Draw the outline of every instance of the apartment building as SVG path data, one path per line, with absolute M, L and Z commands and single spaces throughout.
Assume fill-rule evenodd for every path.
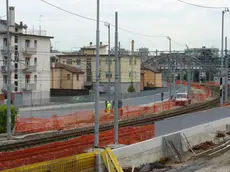
M 95 53 L 96 47 L 90 43 L 91 48 L 87 47 L 83 47 L 81 50 L 82 54 L 67 54 L 57 55 L 58 62 L 78 68 L 85 72 L 85 80 L 84 84 L 85 88 L 92 89 L 95 83 L 96 79 L 96 57 Z M 140 92 L 140 77 L 141 59 L 138 55 L 134 57 L 126 54 L 121 56 L 120 63 L 120 72 L 121 92 L 126 94 L 131 82 L 132 82 L 135 88 L 136 92 Z M 108 72 L 108 55 L 106 52 L 106 46 L 101 43 L 100 46 L 100 92 L 108 92 L 108 81 L 111 76 L 111 92 L 115 91 L 114 90 L 115 70 L 115 57 L 113 54 L 110 56 L 111 64 L 111 73 Z
M 28 30 L 26 25 L 24 25 L 22 21 L 20 24 L 15 23 L 15 10 L 14 6 L 9 8 L 10 22 L 10 39 L 11 47 L 10 45 L 11 59 L 11 88 L 14 95 L 14 102 L 18 105 L 27 105 L 45 103 L 49 101 L 50 93 L 50 50 L 51 44 L 50 40 L 54 37 L 47 36 L 45 31 Z M 0 82 L 1 90 L 2 94 L 6 93 L 7 75 L 7 43 L 6 30 L 7 22 L 4 20 L 0 20 L 0 43 L 1 51 L 0 56 L 1 76 Z

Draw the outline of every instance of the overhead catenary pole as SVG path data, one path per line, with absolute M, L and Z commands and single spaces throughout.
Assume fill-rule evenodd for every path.
M 7 21 L 7 139 L 11 139 L 11 59 L 10 46 L 11 42 L 10 37 L 10 33 L 9 29 L 10 25 L 9 6 L 9 2 L 10 1 L 6 0 L 6 5 Z
M 172 67 L 171 62 L 171 38 L 170 37 L 166 37 L 169 39 L 169 58 L 168 62 L 169 60 L 168 65 L 168 69 L 169 83 L 169 99 L 171 99 L 172 95 L 172 76 L 171 65 Z
M 99 98 L 100 100 L 99 93 L 99 79 L 100 81 L 99 72 L 99 62 L 100 58 L 99 55 L 99 51 L 100 37 L 99 24 L 100 4 L 100 0 L 97 0 L 97 19 L 96 26 L 97 24 L 96 35 L 96 81 L 95 90 L 96 94 L 95 99 L 95 122 L 94 135 L 95 133 L 94 142 L 94 147 L 97 148 L 99 147 Z
M 225 37 L 225 102 L 229 101 L 228 100 L 228 70 L 229 72 L 228 67 L 229 66 L 228 61 L 229 59 L 228 58 L 227 43 L 227 37 Z
M 176 69 L 177 65 L 175 52 L 174 51 L 173 62 L 173 95 L 175 98 L 176 94 L 176 86 L 175 79 Z
M 223 101 L 224 101 L 223 99 L 224 95 L 223 82 L 223 78 L 224 70 L 223 72 L 224 64 L 224 16 L 226 12 L 229 12 L 229 9 L 228 8 L 224 8 L 226 9 L 222 11 L 222 25 L 221 40 L 221 71 L 220 76 L 221 74 L 220 79 L 220 105 L 223 106 Z
M 121 98 L 121 65 L 120 67 L 121 63 L 121 60 L 120 62 L 121 58 L 120 45 L 120 41 L 119 43 L 118 50 L 118 67 L 119 77 L 118 86 L 119 90 L 118 95 L 118 100 L 122 99 Z
M 111 101 L 111 58 L 110 60 L 111 55 L 110 42 L 110 23 L 105 23 L 105 24 L 108 28 L 108 56 L 107 60 L 108 68 L 108 101 Z
M 119 92 L 118 85 L 119 78 L 118 63 L 118 14 L 119 13 L 115 12 L 115 93 L 114 91 L 115 97 L 115 107 L 114 124 L 114 144 L 118 144 L 118 119 L 119 115 L 118 108 L 118 90 Z
M 191 84 L 191 69 L 190 71 L 191 60 L 189 47 L 186 45 L 186 47 L 188 51 L 188 56 L 187 71 L 187 83 L 188 81 L 187 86 L 187 92 L 188 96 L 190 96 Z

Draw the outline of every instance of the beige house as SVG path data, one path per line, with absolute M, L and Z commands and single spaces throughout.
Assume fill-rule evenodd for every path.
M 157 88 L 162 87 L 162 73 L 159 71 L 155 69 L 157 68 L 150 66 L 143 66 L 142 64 L 141 69 L 141 90 L 144 90 L 144 88 Z
M 63 64 L 57 63 L 53 63 L 51 66 L 50 70 L 51 75 L 49 76 L 51 77 L 50 81 L 51 89 L 84 89 L 84 72 L 79 69 L 75 68 L 77 67 L 73 67 Z

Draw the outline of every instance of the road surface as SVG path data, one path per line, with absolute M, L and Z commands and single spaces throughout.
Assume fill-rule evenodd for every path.
M 26 110 L 19 111 L 20 116 L 23 117 L 27 118 L 32 117 L 37 117 L 48 118 L 55 114 L 59 116 L 61 116 L 73 113 L 73 112 L 85 110 L 94 110 L 95 106 L 94 103 L 88 103 L 80 104 L 79 102 L 79 105 L 72 107 L 62 108 L 48 109 L 34 110 L 30 110 L 30 108 L 26 108 L 28 109 Z M 161 99 L 161 93 L 159 93 L 157 94 L 143 97 L 139 97 L 126 99 L 123 100 L 123 106 L 134 106 L 147 104 L 160 101 Z M 188 89 L 184 86 L 177 90 L 177 92 L 184 92 Z M 169 96 L 169 93 L 167 92 L 165 93 L 164 94 L 164 100 L 167 100 Z M 104 109 L 105 108 L 105 104 L 106 103 L 102 102 L 100 104 L 100 109 Z

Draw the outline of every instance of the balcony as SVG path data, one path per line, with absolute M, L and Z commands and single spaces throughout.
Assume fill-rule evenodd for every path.
M 30 47 L 25 47 L 24 51 L 23 49 L 23 54 L 26 56 L 30 56 L 36 54 L 37 52 L 37 48 L 32 47 L 34 48 Z
M 3 56 L 7 56 L 7 46 L 3 46 L 2 48 L 1 46 L 1 52 Z M 14 47 L 10 47 L 10 51 L 13 52 L 14 51 Z
M 29 65 L 25 66 L 25 68 L 23 70 L 24 73 L 29 73 L 36 72 L 37 68 L 37 66 L 33 65 Z
M 3 84 L 1 90 L 1 92 L 6 92 L 7 90 L 7 84 Z M 14 90 L 14 86 L 15 85 L 11 84 L 11 90 Z
M 1 68 L 1 73 L 7 73 L 8 70 L 6 69 L 8 69 L 7 66 L 8 65 L 2 65 Z M 14 70 L 14 66 L 12 64 L 11 66 L 11 72 L 15 71 Z
M 26 83 L 22 85 L 22 90 L 25 91 L 31 91 L 36 90 L 36 83 Z

